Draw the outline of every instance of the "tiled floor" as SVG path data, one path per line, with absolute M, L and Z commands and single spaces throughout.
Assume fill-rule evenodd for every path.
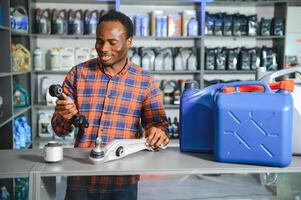
M 234 175 L 228 175 L 205 176 L 199 175 L 152 175 L 142 176 L 139 183 L 138 198 L 140 200 L 222 200 L 273 200 L 277 198 L 272 193 L 259 183 L 257 176 L 248 174 Z M 57 190 L 57 199 L 64 199 L 66 184 L 66 177 L 62 177 L 58 179 Z

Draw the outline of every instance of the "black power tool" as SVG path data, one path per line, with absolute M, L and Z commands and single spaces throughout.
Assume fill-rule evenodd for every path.
M 84 128 L 88 128 L 89 124 L 85 116 L 83 115 L 75 114 L 71 119 L 72 122 L 75 127 Z M 56 84 L 49 86 L 49 93 L 51 96 L 56 97 L 61 100 L 64 100 L 63 94 L 63 90 L 61 86 L 62 85 Z

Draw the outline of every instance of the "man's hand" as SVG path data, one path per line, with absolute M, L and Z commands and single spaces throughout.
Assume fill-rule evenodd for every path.
M 145 130 L 142 135 L 142 138 L 146 138 L 146 144 L 152 148 L 164 147 L 165 146 L 169 143 L 169 138 L 165 132 L 161 129 L 157 127 L 150 127 L 149 129 Z
M 74 102 L 71 98 L 67 96 L 63 93 L 62 95 L 64 96 L 64 100 L 59 100 L 59 99 L 56 101 L 55 112 L 59 114 L 64 118 L 69 120 L 70 119 L 75 115 L 79 112 L 78 111 Z

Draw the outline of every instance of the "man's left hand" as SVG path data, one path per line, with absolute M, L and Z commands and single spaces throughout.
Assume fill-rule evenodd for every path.
M 169 142 L 169 138 L 165 132 L 161 129 L 157 127 L 152 127 L 148 128 L 144 133 L 143 131 L 142 138 L 146 138 L 146 142 L 148 146 L 154 149 L 159 147 L 163 148 L 162 147 L 166 146 Z

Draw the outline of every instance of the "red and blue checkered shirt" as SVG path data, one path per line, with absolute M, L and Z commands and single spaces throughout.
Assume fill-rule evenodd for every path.
M 63 92 L 74 100 L 80 115 L 84 115 L 89 121 L 89 127 L 84 130 L 80 129 L 75 141 L 75 147 L 86 148 L 90 148 L 94 147 L 96 138 L 100 137 L 104 145 L 114 139 L 120 139 L 137 138 L 140 127 L 140 119 L 144 130 L 152 126 L 156 126 L 166 130 L 168 125 L 162 99 L 161 93 L 153 78 L 148 71 L 143 70 L 141 67 L 130 62 L 116 75 L 112 77 L 106 74 L 100 63 L 98 57 L 73 67 L 66 76 L 63 85 Z M 68 182 L 70 189 L 86 188 L 86 190 L 95 191 L 117 190 L 124 185 L 135 184 L 138 180 L 139 176 L 93 176 L 86 180 L 82 177 L 73 177 L 72 181 Z M 60 115 L 54 113 L 52 120 L 52 127 L 58 136 L 62 136 L 68 134 L 72 130 L 71 121 L 63 119 Z

